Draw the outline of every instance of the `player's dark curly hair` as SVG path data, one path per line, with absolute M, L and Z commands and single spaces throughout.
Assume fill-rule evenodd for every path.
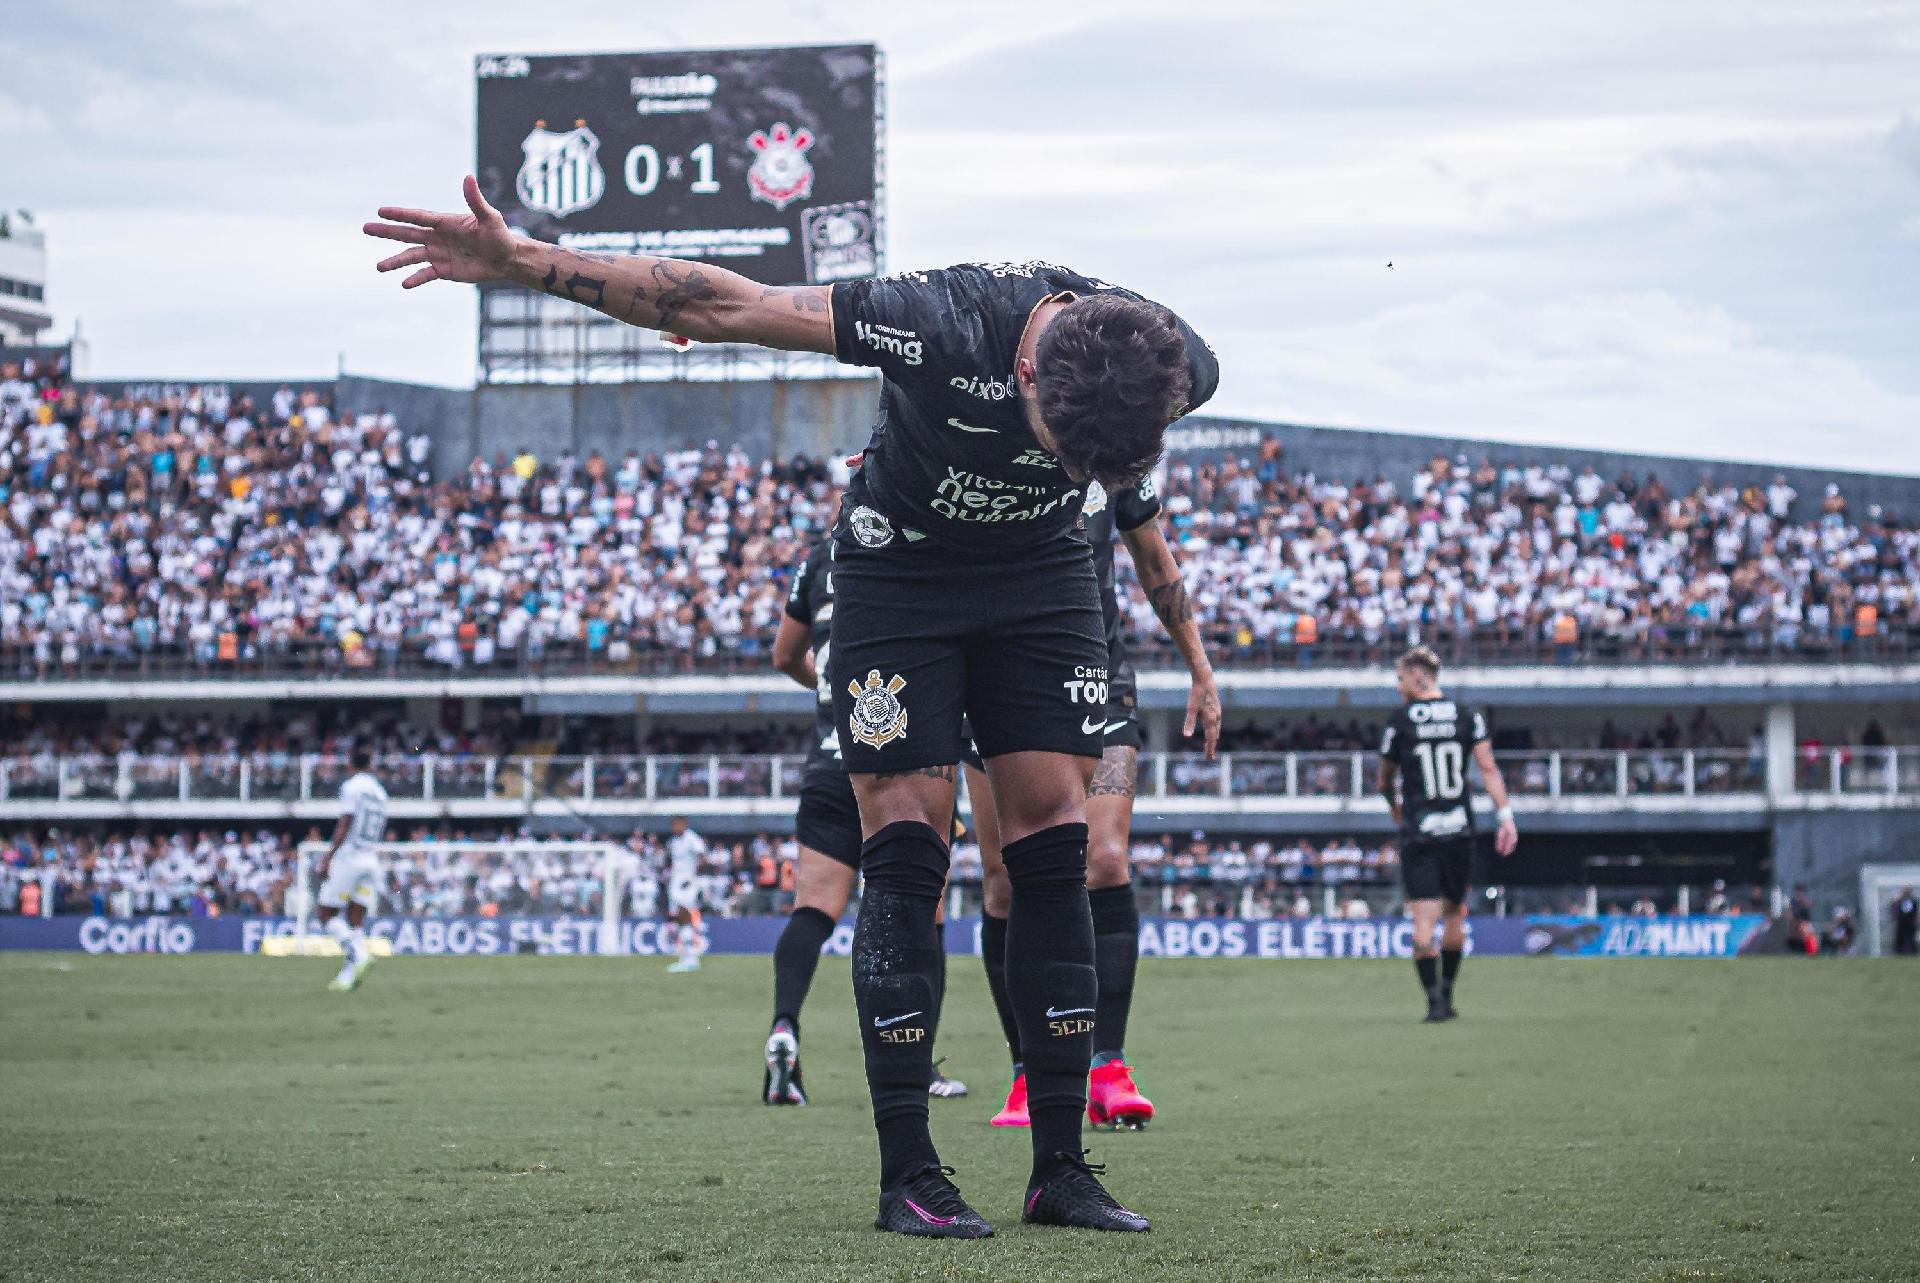
M 1154 304 L 1114 294 L 1101 294 L 1068 303 L 1040 336 L 1036 353 L 1036 386 L 1039 413 L 1056 442 L 1056 454 L 1071 471 L 1112 488 L 1132 484 L 1152 469 L 1163 453 L 1165 428 L 1185 411 L 1192 390 L 1185 342 L 1172 313 Z

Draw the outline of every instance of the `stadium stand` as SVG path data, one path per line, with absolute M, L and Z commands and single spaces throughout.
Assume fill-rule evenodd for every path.
M 767 653 L 793 560 L 832 519 L 862 388 L 836 383 L 791 396 L 757 383 L 623 399 L 619 388 L 581 388 L 561 418 L 554 388 L 455 390 L 354 379 L 216 384 L 76 383 L 61 349 L 0 351 L 0 826 L 17 826 L 27 851 L 150 834 L 297 833 L 329 815 L 349 744 L 370 742 L 386 764 L 396 823 L 485 832 L 659 831 L 678 812 L 723 842 L 783 841 L 811 698 L 769 671 Z M 1707 894 L 1711 881 L 1810 880 L 1821 903 L 1844 903 L 1859 863 L 1898 851 L 1920 787 L 1911 669 L 1920 649 L 1920 490 L 1898 478 L 1221 420 L 1181 426 L 1157 481 L 1223 684 L 1226 761 L 1204 763 L 1176 733 L 1184 691 L 1125 557 L 1118 567 L 1142 681 L 1141 833 L 1204 831 L 1209 857 L 1188 867 L 1174 839 L 1142 883 L 1162 912 L 1287 911 L 1291 842 L 1311 844 L 1317 896 L 1358 849 L 1361 896 L 1391 847 L 1370 777 L 1376 728 L 1393 699 L 1383 664 L 1414 637 L 1433 645 L 1485 708 L 1530 836 L 1526 879 L 1540 891 L 1636 878 Z
M 831 521 L 842 467 L 801 456 L 754 460 L 737 446 L 665 452 L 480 458 L 438 482 L 423 467 L 432 444 L 378 410 L 333 416 L 323 392 L 284 387 L 262 402 L 208 388 L 149 398 L 82 390 L 47 362 L 0 367 L 0 674 L 44 678 L 151 672 L 726 668 L 763 663 L 795 555 Z M 1593 468 L 1437 457 L 1407 478 L 1338 482 L 1290 465 L 1275 439 L 1242 457 L 1170 463 L 1162 486 L 1198 613 L 1223 663 L 1271 665 L 1377 661 L 1415 635 L 1452 660 L 1580 662 L 1735 657 L 1839 658 L 1911 654 L 1920 633 L 1920 535 L 1910 514 L 1853 510 L 1838 486 L 1804 497 L 1789 484 L 1672 488 L 1655 473 L 1604 478 Z M 1127 606 L 1138 649 L 1149 662 L 1167 654 L 1144 598 L 1133 588 Z

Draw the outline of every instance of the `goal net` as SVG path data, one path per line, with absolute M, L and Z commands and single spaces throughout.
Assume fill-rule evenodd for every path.
M 1907 888 L 1920 889 L 1920 863 L 1864 863 L 1860 871 L 1860 897 L 1857 919 L 1866 954 L 1877 957 L 1892 952 L 1894 934 L 1891 914 L 1894 901 Z
M 532 952 L 623 954 L 629 951 L 622 929 L 622 916 L 651 917 L 654 885 L 633 853 L 609 841 L 494 841 L 382 842 L 375 847 L 380 866 L 380 902 L 370 917 L 369 945 L 377 955 L 396 951 L 396 942 L 431 953 Z M 329 844 L 309 841 L 298 846 L 296 872 L 284 899 L 285 929 L 262 940 L 260 951 L 265 956 L 339 955 L 338 944 L 318 926 L 318 871 Z

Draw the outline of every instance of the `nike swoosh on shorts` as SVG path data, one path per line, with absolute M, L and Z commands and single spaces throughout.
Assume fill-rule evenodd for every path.
M 900 1016 L 886 1019 L 875 1017 L 873 1023 L 876 1028 L 882 1028 L 908 1020 L 923 1014 L 920 1010 Z
M 1096 1009 L 1091 1007 L 1056 1010 L 1049 1006 L 1046 1011 L 1046 1018 L 1059 1018 L 1067 1015 L 1092 1013 Z
M 1107 724 L 1104 720 L 1097 722 L 1090 718 L 1083 720 L 1081 730 L 1083 734 L 1090 734 L 1101 733 Z

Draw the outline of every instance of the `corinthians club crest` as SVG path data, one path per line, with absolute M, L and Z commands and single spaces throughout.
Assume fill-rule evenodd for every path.
M 516 179 L 515 192 L 524 207 L 560 218 L 596 205 L 604 194 L 605 176 L 597 157 L 600 141 L 583 120 L 576 120 L 574 129 L 562 132 L 547 129 L 541 119 L 522 142 L 524 160 Z
M 869 507 L 862 505 L 855 508 L 849 516 L 849 526 L 857 541 L 865 547 L 872 548 L 882 547 L 891 542 L 894 533 L 891 524 L 884 515 Z
M 785 122 L 778 122 L 767 132 L 756 131 L 748 138 L 748 145 L 758 154 L 746 176 L 752 198 L 766 202 L 781 210 L 791 203 L 811 196 L 814 170 L 805 154 L 816 140 L 805 128 L 791 131 Z
M 908 713 L 896 696 L 907 680 L 895 674 L 883 684 L 878 670 L 869 670 L 864 687 L 858 679 L 849 681 L 848 688 L 855 701 L 848 728 L 857 741 L 878 750 L 896 738 L 904 738 L 908 720 Z

